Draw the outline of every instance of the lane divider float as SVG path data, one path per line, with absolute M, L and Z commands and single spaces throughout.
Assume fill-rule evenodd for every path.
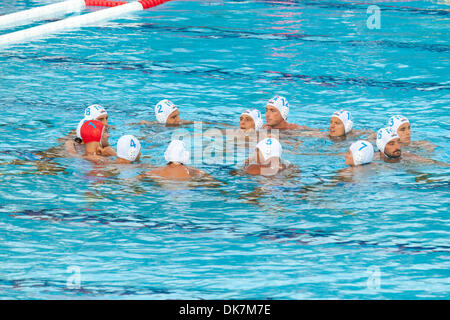
M 124 1 L 90 0 L 66 0 L 68 1 L 61 2 L 40 7 L 36 7 L 31 9 L 0 16 L 0 29 L 9 28 L 32 23 L 33 22 L 65 15 L 71 13 L 80 12 L 88 6 L 92 6 L 111 7 L 128 3 Z
M 70 12 L 77 12 L 67 10 L 83 10 L 88 4 L 91 5 L 109 6 L 110 8 L 78 16 L 71 17 L 61 20 L 45 24 L 6 34 L 0 36 L 0 47 L 20 43 L 47 35 L 56 33 L 62 31 L 76 28 L 102 21 L 109 20 L 134 12 L 141 11 L 153 7 L 172 0 L 142 0 L 128 3 L 121 1 L 89 0 L 71 0 L 47 6 L 35 8 L 27 11 L 37 10 L 27 15 L 33 19 L 41 19 L 47 15 L 50 11 L 62 13 L 66 14 Z M 24 11 L 11 14 L 7 16 L 24 13 Z M 40 15 L 38 9 L 44 9 Z M 1 18 L 6 16 L 0 16 L 0 22 Z

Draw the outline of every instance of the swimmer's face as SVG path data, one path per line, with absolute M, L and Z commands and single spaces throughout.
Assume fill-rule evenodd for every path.
M 355 164 L 354 165 L 353 155 L 350 149 L 348 149 L 348 150 L 345 154 L 345 164 L 346 164 L 350 166 L 354 166 Z
M 167 119 L 166 124 L 168 126 L 175 126 L 180 124 L 181 120 L 179 116 L 179 112 L 180 111 L 176 110 L 172 112 Z
M 386 144 L 384 152 L 386 155 L 392 158 L 399 158 L 401 155 L 401 149 L 400 138 L 396 138 L 391 140 Z
M 345 134 L 345 128 L 343 123 L 340 119 L 336 117 L 332 117 L 330 121 L 329 129 L 329 133 L 331 137 L 337 137 L 344 136 Z
M 109 146 L 109 134 L 106 128 L 106 126 L 103 131 L 103 133 L 101 139 L 101 146 L 104 147 Z
M 275 126 L 279 124 L 284 120 L 281 115 L 280 111 L 275 107 L 271 105 L 267 105 L 266 108 L 265 119 L 266 117 L 266 124 L 270 126 Z
M 244 131 L 250 130 L 255 128 L 254 120 L 253 120 L 251 116 L 247 115 L 242 115 L 241 114 L 239 126 L 240 124 L 240 129 Z
M 400 142 L 405 145 L 407 145 L 410 143 L 411 137 L 411 128 L 410 123 L 404 123 L 398 128 L 397 133 L 398 134 L 400 138 Z
M 108 115 L 102 115 L 98 117 L 97 116 L 96 120 L 99 121 L 106 126 L 108 125 Z

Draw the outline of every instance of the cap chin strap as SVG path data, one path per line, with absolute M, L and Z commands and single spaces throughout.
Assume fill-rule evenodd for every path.
M 388 155 L 383 151 L 383 153 L 386 157 L 390 159 L 395 159 L 399 157 L 392 157 Z
M 401 155 L 396 157 L 387 156 L 386 154 L 386 156 L 390 159 L 398 159 L 402 156 Z

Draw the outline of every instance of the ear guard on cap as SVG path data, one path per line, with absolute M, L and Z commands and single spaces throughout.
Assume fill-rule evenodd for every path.
M 348 133 L 352 130 L 353 126 L 353 121 L 351 120 L 349 120 L 344 124 L 345 130 L 346 135 Z
M 140 150 L 139 152 L 138 148 L 130 148 L 128 151 L 128 160 L 132 161 L 137 160 L 135 159 L 139 156 Z

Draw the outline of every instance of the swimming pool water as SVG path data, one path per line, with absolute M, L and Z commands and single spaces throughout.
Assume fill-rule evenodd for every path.
M 352 111 L 356 129 L 380 129 L 391 115 L 403 114 L 412 122 L 413 140 L 429 140 L 438 147 L 431 153 L 416 151 L 435 160 L 449 163 L 450 84 L 449 3 L 444 1 L 370 1 L 361 4 L 350 1 L 172 1 L 144 12 L 0 50 L 0 298 L 7 299 L 418 299 L 449 298 L 450 285 L 449 174 L 448 167 L 410 163 L 382 165 L 347 182 L 336 179 L 337 172 L 345 166 L 343 157 L 306 154 L 344 152 L 351 142 L 333 143 L 327 140 L 304 138 L 295 155 L 291 145 L 285 145 L 285 159 L 299 167 L 302 174 L 276 179 L 229 175 L 239 164 L 194 164 L 220 181 L 222 185 L 141 182 L 131 179 L 146 168 L 97 167 L 80 160 L 61 158 L 36 162 L 35 153 L 58 145 L 57 140 L 76 127 L 85 107 L 98 102 L 109 111 L 112 146 L 122 134 L 134 134 L 142 140 L 144 165 L 163 165 L 163 153 L 174 129 L 131 125 L 142 120 L 154 120 L 153 104 L 166 97 L 179 106 L 182 119 L 237 125 L 242 110 L 256 108 L 263 112 L 266 101 L 277 93 L 286 96 L 291 106 L 289 121 L 317 128 L 327 128 L 331 113 L 342 108 Z M 0 15 L 54 2 L 20 0 L 0 3 Z M 381 8 L 381 29 L 368 29 L 366 10 L 371 3 Z M 80 287 L 71 287 L 71 279 L 80 272 Z

